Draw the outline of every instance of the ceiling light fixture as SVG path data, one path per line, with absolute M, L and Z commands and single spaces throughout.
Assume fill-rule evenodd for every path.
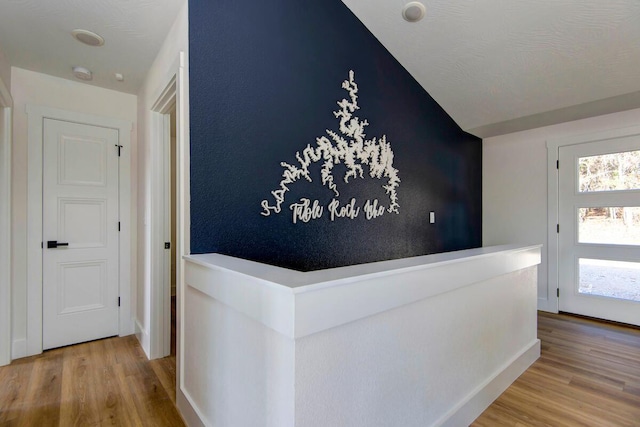
M 104 45 L 105 41 L 103 37 L 93 32 L 87 30 L 81 29 L 74 29 L 71 33 L 74 38 L 80 42 L 87 45 L 91 46 L 96 47 Z
M 74 66 L 76 67 L 73 67 L 73 73 L 75 77 L 81 80 L 87 81 L 91 81 L 92 79 L 92 72 L 86 68 L 78 66 Z
M 426 12 L 426 8 L 422 3 L 415 1 L 407 3 L 402 10 L 402 15 L 405 20 L 409 22 L 417 22 L 424 18 Z

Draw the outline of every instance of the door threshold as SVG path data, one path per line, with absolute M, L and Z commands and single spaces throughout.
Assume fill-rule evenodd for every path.
M 558 314 L 579 319 L 585 320 L 597 323 L 602 323 L 614 326 L 640 331 L 640 326 L 635 325 L 611 320 L 605 319 L 589 316 L 567 312 L 559 311 Z

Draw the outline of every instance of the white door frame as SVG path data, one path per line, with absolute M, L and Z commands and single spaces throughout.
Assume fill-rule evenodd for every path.
M 152 258 L 150 298 L 152 302 L 151 309 L 150 359 L 164 357 L 170 354 L 171 312 L 171 261 L 170 257 L 171 251 L 164 247 L 165 242 L 170 242 L 171 212 L 170 188 L 166 186 L 171 177 L 169 161 L 171 157 L 170 111 L 177 105 L 176 95 L 177 91 L 176 75 L 173 76 L 152 107 L 152 168 L 153 194 L 151 216 L 151 252 Z
M 0 285 L 0 367 L 11 362 L 11 252 L 11 205 L 11 175 L 12 117 L 13 101 L 8 89 L 0 78 L 0 130 L 3 130 L 0 134 L 0 237 Z
M 177 261 L 176 266 L 177 323 L 176 328 L 176 358 L 178 381 L 181 376 L 181 318 L 183 298 L 184 268 L 183 256 L 190 253 L 189 228 L 189 156 L 188 97 L 186 63 L 186 54 L 180 52 L 167 77 L 152 107 L 151 140 L 151 212 L 150 216 L 151 236 L 150 319 L 149 338 L 149 358 L 153 359 L 166 356 L 170 354 L 171 310 L 170 250 L 164 250 L 164 242 L 170 241 L 170 201 L 166 196 L 167 169 L 170 156 L 170 143 L 169 112 L 175 103 L 176 118 L 176 241 L 171 243 L 175 245 Z
M 559 309 L 558 289 L 559 285 L 559 235 L 557 231 L 557 224 L 559 224 L 559 175 L 557 166 L 559 157 L 559 147 L 600 141 L 624 137 L 636 136 L 640 137 L 640 126 L 633 126 L 624 128 L 614 129 L 592 133 L 549 140 L 545 143 L 547 147 L 548 195 L 548 211 L 547 215 L 548 233 L 548 277 L 547 300 L 539 299 L 539 309 L 557 313 Z
M 133 230 L 131 220 L 131 132 L 133 127 L 131 122 L 112 118 L 91 115 L 52 108 L 32 105 L 27 105 L 26 110 L 28 117 L 28 170 L 27 193 L 27 350 L 27 356 L 42 353 L 42 205 L 43 123 L 46 118 L 109 128 L 117 130 L 122 147 L 119 169 L 119 217 L 121 225 L 119 248 L 119 293 L 121 300 L 119 315 L 119 336 L 125 336 L 134 333 L 134 325 L 131 313 L 131 235 Z

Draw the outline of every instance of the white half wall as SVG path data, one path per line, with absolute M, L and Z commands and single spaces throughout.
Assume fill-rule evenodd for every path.
M 640 121 L 640 109 L 606 115 L 489 138 L 483 140 L 483 245 L 487 246 L 511 243 L 532 244 L 543 243 L 542 258 L 538 278 L 538 309 L 557 313 L 557 303 L 556 290 L 549 287 L 549 276 L 548 241 L 547 234 L 549 227 L 556 227 L 555 223 L 549 224 L 547 218 L 547 156 L 546 141 L 561 138 L 633 126 L 637 126 Z
M 293 339 L 263 325 L 231 307 L 201 292 L 193 287 L 187 286 L 185 290 L 185 305 L 189 308 L 184 317 L 185 329 L 189 332 L 184 336 L 185 354 L 183 362 L 185 366 L 182 391 L 191 405 L 196 410 L 201 423 L 206 426 L 248 427 L 253 426 L 285 427 L 294 425 L 294 408 L 295 346 Z
M 247 426 L 308 427 L 464 426 L 469 424 L 540 356 L 540 342 L 537 338 L 536 278 L 540 255 L 540 246 L 513 246 L 484 248 L 308 272 L 299 272 L 217 254 L 188 255 L 185 280 L 185 349 L 182 393 L 197 416 L 194 425 L 241 427 Z
M 535 296 L 536 266 L 480 282 L 315 334 L 296 340 L 295 401 L 295 426 L 313 427 L 336 426 L 384 427 L 389 426 L 467 426 L 540 355 L 536 327 Z M 485 396 L 487 385 L 522 357 L 528 361 L 521 369 L 510 373 L 511 378 L 502 382 L 496 395 Z M 483 406 L 473 400 L 484 400 Z
M 12 337 L 15 349 L 24 349 L 23 343 L 27 336 L 27 269 L 29 268 L 27 256 L 27 154 L 28 142 L 26 105 L 30 105 L 55 108 L 63 110 L 129 121 L 135 124 L 137 120 L 136 114 L 137 96 L 117 92 L 18 68 L 12 67 L 11 91 L 14 102 L 13 118 L 12 177 L 12 258 L 13 262 L 12 281 Z M 136 271 L 135 249 L 136 226 L 136 165 L 135 160 L 136 144 L 135 125 L 131 137 L 131 149 L 132 153 L 131 176 L 132 185 L 131 192 L 132 255 L 131 264 L 131 283 L 135 283 Z M 14 358 L 23 357 L 27 355 L 14 351 Z M 132 290 L 132 302 L 135 308 L 135 294 Z

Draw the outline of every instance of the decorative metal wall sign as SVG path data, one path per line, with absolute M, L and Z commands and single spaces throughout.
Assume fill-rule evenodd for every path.
M 296 152 L 297 165 L 281 162 L 284 169 L 279 188 L 271 192 L 274 200 L 272 205 L 267 199 L 261 202 L 263 216 L 280 213 L 290 185 L 301 179 L 313 182 L 308 166 L 322 161 L 321 172 L 322 184 L 334 192 L 335 197 L 339 197 L 338 185 L 333 174 L 333 167 L 341 162 L 346 168 L 344 182 L 348 185 L 350 178 L 364 178 L 364 167 L 368 167 L 368 174 L 371 178 L 386 179 L 386 183 L 382 185 L 388 197 L 388 203 L 368 199 L 360 205 L 354 197 L 345 205 L 335 198 L 324 207 L 319 201 L 302 198 L 289 206 L 294 224 L 300 222 L 304 223 L 323 217 L 326 211 L 331 221 L 341 218 L 355 219 L 363 211 L 366 219 L 370 220 L 381 216 L 386 212 L 399 214 L 397 191 L 400 181 L 397 170 L 393 166 L 393 152 L 385 134 L 379 138 L 365 139 L 364 129 L 369 124 L 366 119 L 362 120 L 353 113 L 360 108 L 357 103 L 358 86 L 355 81 L 354 72 L 350 70 L 348 80 L 343 81 L 342 86 L 349 94 L 349 99 L 343 99 L 336 104 L 341 108 L 333 113 L 339 121 L 339 132 L 326 129 L 326 134 L 316 138 L 316 146 L 309 145 L 301 152 Z

